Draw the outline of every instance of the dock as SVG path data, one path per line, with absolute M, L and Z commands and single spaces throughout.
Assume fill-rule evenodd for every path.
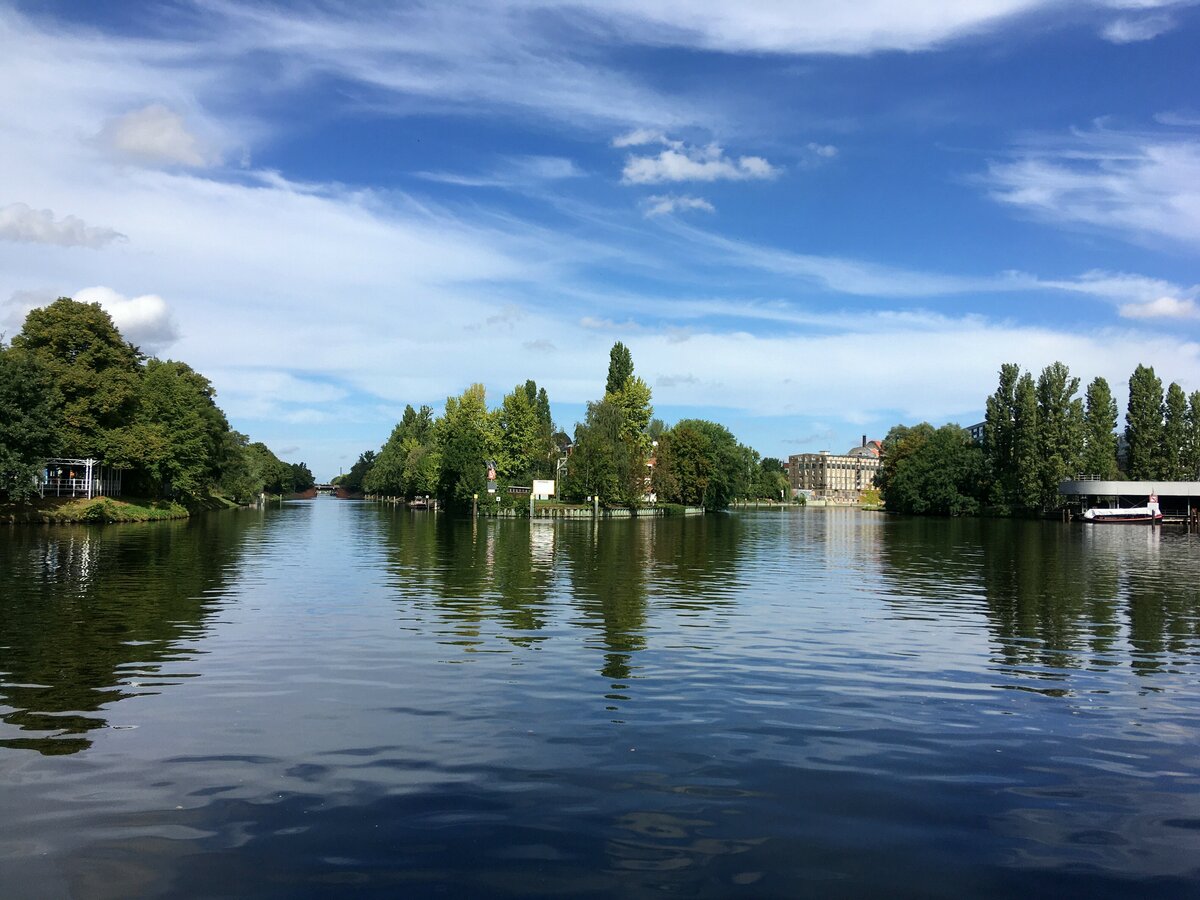
M 1152 495 L 1156 495 L 1163 514 L 1163 524 L 1183 526 L 1190 531 L 1200 531 L 1200 481 L 1113 481 L 1091 476 L 1079 476 L 1075 479 L 1060 482 L 1059 494 L 1076 501 L 1079 508 L 1111 506 L 1115 507 L 1141 505 Z

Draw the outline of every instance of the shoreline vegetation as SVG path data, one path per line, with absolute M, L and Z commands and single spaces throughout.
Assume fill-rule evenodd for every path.
M 1014 363 L 1000 367 L 997 390 L 987 399 L 982 442 L 975 441 L 966 430 L 953 423 L 936 428 L 928 423 L 894 426 L 885 438 L 878 482 L 884 504 L 889 511 L 920 515 L 1042 518 L 1061 516 L 1069 501 L 1058 493 L 1060 482 L 1080 476 L 1105 480 L 1195 480 L 1200 472 L 1200 390 L 1188 394 L 1174 381 L 1166 389 L 1152 367 L 1138 365 L 1130 377 L 1126 427 L 1117 435 L 1118 408 L 1106 379 L 1097 376 L 1080 396 L 1080 382 L 1061 361 L 1045 367 L 1037 379 Z
M 91 499 L 83 498 L 49 498 L 0 504 L 0 523 L 15 524 L 89 524 L 129 523 L 186 519 L 194 512 L 176 502 L 168 500 L 149 500 L 96 497 Z M 229 503 L 221 507 L 213 506 L 207 508 L 235 508 L 236 504 Z
M 207 379 L 183 362 L 149 357 L 126 340 L 100 305 L 63 298 L 29 312 L 19 333 L 6 345 L 0 342 L 0 522 L 143 521 L 184 518 L 192 512 L 256 503 L 262 495 L 290 495 L 314 489 L 315 479 L 305 463 L 285 463 L 264 444 L 233 430 L 215 400 L 215 390 Z M 95 459 L 109 472 L 119 473 L 123 497 L 92 498 L 40 497 L 39 483 L 48 459 Z
M 173 500 L 134 498 L 117 498 L 102 496 L 92 498 L 48 497 L 4 502 L 0 500 L 0 524 L 109 524 L 180 520 L 205 512 L 253 508 L 256 504 L 239 503 L 226 496 L 212 495 L 185 504 Z M 305 492 L 286 495 L 264 495 L 267 504 L 290 500 L 310 499 L 316 496 L 315 488 Z
M 621 341 L 612 345 L 603 397 L 587 404 L 585 416 L 570 435 L 553 423 L 547 390 L 530 379 L 504 396 L 499 407 L 489 410 L 484 386 L 478 383 L 447 399 L 443 414 L 437 418 L 431 406 L 408 406 L 382 448 L 363 452 L 350 471 L 332 482 L 345 492 L 408 502 L 431 497 L 442 508 L 474 509 L 483 515 L 528 516 L 529 492 L 535 480 L 554 481 L 555 502 L 563 509 L 579 508 L 636 512 L 666 505 L 722 510 L 739 500 L 790 500 L 791 489 L 782 460 L 761 455 L 739 441 L 722 424 L 700 419 L 683 419 L 669 427 L 654 416 L 649 385 L 635 374 L 632 355 Z

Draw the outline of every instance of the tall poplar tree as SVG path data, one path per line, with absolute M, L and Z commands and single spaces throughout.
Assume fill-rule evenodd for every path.
M 1068 367 L 1057 360 L 1043 370 L 1037 381 L 1040 506 L 1045 509 L 1054 508 L 1060 505 L 1059 483 L 1076 473 L 1082 451 L 1084 414 L 1082 402 L 1078 397 L 1079 379 L 1070 375 Z
M 1088 386 L 1086 396 L 1083 455 L 1080 467 L 1084 473 L 1107 479 L 1113 479 L 1117 473 L 1117 462 L 1116 455 L 1117 443 L 1115 431 L 1117 423 L 1118 409 L 1107 381 L 1101 377 L 1097 377 Z
M 1178 383 L 1172 382 L 1167 389 L 1165 403 L 1165 417 L 1163 429 L 1162 462 L 1162 477 L 1169 480 L 1185 480 L 1187 467 L 1185 461 L 1188 426 L 1188 398 Z
M 610 350 L 610 360 L 605 390 L 606 395 L 616 393 L 624 387 L 627 380 L 632 377 L 634 369 L 631 353 L 622 342 L 617 341 Z
M 984 436 L 984 453 L 992 481 L 991 505 L 1008 511 L 1014 504 L 1017 492 L 1016 485 L 1016 467 L 1014 454 L 1015 390 L 1021 372 L 1017 364 L 1007 363 L 1001 366 L 997 391 L 987 399 Z
M 1037 391 L 1031 374 L 1025 372 L 1016 384 L 1014 396 L 1013 451 L 1015 474 L 1015 493 L 1013 499 L 1014 507 L 1026 509 L 1038 509 L 1041 493 L 1041 482 L 1039 460 L 1039 440 Z
M 1187 434 L 1184 455 L 1185 479 L 1190 480 L 1200 478 L 1200 391 L 1194 391 L 1189 396 L 1189 405 L 1187 421 Z
M 1162 469 L 1163 425 L 1163 392 L 1161 380 L 1156 376 L 1152 367 L 1138 365 L 1129 381 L 1129 402 L 1126 416 L 1127 472 L 1130 478 L 1136 480 L 1150 480 L 1161 477 Z

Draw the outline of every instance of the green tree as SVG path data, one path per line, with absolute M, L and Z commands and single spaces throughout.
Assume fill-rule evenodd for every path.
M 655 436 L 654 459 L 651 475 L 652 490 L 658 502 L 680 502 L 681 490 L 679 478 L 675 468 L 675 456 L 671 442 L 671 432 L 664 428 Z M 661 425 L 661 420 L 654 420 Z
M 191 502 L 212 492 L 220 476 L 225 457 L 228 421 L 215 402 L 215 391 L 209 381 L 183 362 L 149 359 L 138 385 L 137 407 L 130 425 L 117 431 L 128 443 L 113 454 L 133 468 L 132 479 L 151 496 L 172 496 Z
M 553 424 L 549 417 L 549 405 L 545 390 L 538 390 L 534 381 L 528 381 L 523 388 L 519 387 L 504 397 L 498 413 L 498 421 L 500 449 L 497 458 L 500 476 L 509 484 L 529 485 L 534 478 L 546 477 L 549 473 L 555 453 Z
M 16 353 L 0 345 L 0 494 L 12 500 L 22 500 L 34 493 L 36 480 L 46 458 L 54 454 L 58 440 L 54 412 L 50 399 L 51 385 L 47 375 L 34 358 Z
M 245 446 L 247 465 L 255 480 L 261 483 L 261 490 L 273 494 L 284 494 L 291 493 L 293 489 L 291 468 L 281 460 L 263 442 L 253 442 Z
M 676 424 L 660 441 L 658 461 L 673 479 L 674 489 L 658 499 L 689 505 L 705 505 L 714 474 L 714 454 L 711 440 L 705 432 L 695 427 L 692 421 L 684 421 Z
M 47 373 L 51 386 L 49 399 L 58 421 L 58 444 L 60 451 L 70 456 L 95 457 L 112 462 L 123 462 L 109 457 L 123 451 L 128 444 L 126 437 L 116 433 L 131 421 L 137 406 L 141 356 L 137 348 L 123 339 L 110 317 L 97 303 L 81 303 L 68 298 L 60 298 L 48 306 L 33 310 L 27 316 L 21 332 L 13 339 L 11 350 L 35 358 Z
M 647 432 L 653 413 L 651 403 L 651 388 L 638 376 L 629 376 L 619 390 L 605 394 L 605 399 L 614 404 L 621 410 L 623 421 L 621 430 L 623 435 L 633 441 L 645 451 L 649 450 L 650 438 Z
M 315 476 L 304 462 L 289 464 L 291 485 L 293 492 L 302 493 L 312 489 L 315 485 Z
M 629 507 L 640 504 L 651 485 L 647 483 L 647 463 L 653 445 L 647 431 L 653 412 L 650 402 L 652 392 L 643 380 L 635 376 L 631 354 L 622 343 L 617 342 L 612 349 L 604 399 L 596 403 L 589 403 L 585 421 L 576 425 L 575 448 L 569 470 L 566 495 L 571 497 L 598 496 L 605 502 Z
M 349 493 L 356 494 L 362 492 L 364 479 L 371 470 L 376 459 L 375 451 L 367 450 L 362 453 L 346 475 L 339 480 L 338 484 L 343 490 Z
M 419 411 L 407 404 L 400 420 L 363 477 L 362 490 L 374 495 L 404 497 L 410 500 L 417 496 L 433 495 L 437 493 L 437 466 L 439 458 L 435 445 L 433 412 L 430 406 L 422 406 Z
M 259 495 L 264 489 L 264 477 L 257 464 L 257 458 L 249 449 L 249 440 L 247 435 L 231 430 L 224 435 L 223 444 L 220 489 L 224 494 L 239 503 L 248 503 Z
M 1185 441 L 1184 463 L 1187 480 L 1200 478 L 1200 391 L 1194 391 L 1189 396 L 1189 404 L 1187 420 L 1187 437 Z
M 1044 369 L 1038 380 L 1036 389 L 1038 410 L 1037 424 L 1040 492 L 1039 505 L 1044 509 L 1054 509 L 1062 503 L 1059 487 L 1060 482 L 1074 475 L 1078 468 L 1084 441 L 1084 413 L 1082 401 L 1077 396 L 1080 380 L 1071 376 L 1066 365 L 1057 361 Z
M 1038 508 L 1041 496 L 1042 482 L 1039 461 L 1039 438 L 1037 392 L 1032 376 L 1025 372 L 1017 382 L 1014 393 L 1013 450 L 1013 462 L 1015 469 L 1014 494 L 1011 501 L 1014 508 L 1031 510 Z
M 441 452 L 441 464 L 438 477 L 437 494 L 444 502 L 469 505 L 474 494 L 483 494 L 486 488 L 486 461 L 497 457 L 498 443 L 494 420 L 487 410 L 485 388 L 480 384 L 474 384 L 458 397 L 447 398 L 444 416 L 437 423 L 435 429 L 437 443 Z
M 790 493 L 791 486 L 784 463 L 779 459 L 772 457 L 762 457 L 755 471 L 752 492 L 752 496 L 759 499 L 786 500 Z
M 1097 377 L 1089 384 L 1086 394 L 1086 406 L 1084 424 L 1084 440 L 1083 455 L 1080 466 L 1083 473 L 1109 479 L 1115 478 L 1117 474 L 1117 441 L 1115 431 L 1117 423 L 1118 409 L 1107 381 L 1101 377 Z
M 1165 413 L 1163 429 L 1162 460 L 1162 477 L 1169 480 L 1185 480 L 1189 478 L 1187 460 L 1188 423 L 1189 409 L 1188 398 L 1178 383 L 1172 382 L 1168 387 L 1165 399 Z
M 571 457 L 566 495 L 575 499 L 596 495 L 606 504 L 633 506 L 640 502 L 643 491 L 642 457 L 640 447 L 629 439 L 625 432 L 626 419 L 624 411 L 614 401 L 607 399 L 589 403 L 584 421 L 576 426 L 574 451 Z
M 1015 452 L 1016 386 L 1020 377 L 1019 365 L 1009 363 L 1001 366 L 997 391 L 987 399 L 983 447 L 992 483 L 990 503 L 1000 511 L 1007 512 L 1017 503 L 1017 468 Z
M 984 451 L 972 442 L 968 434 L 959 425 L 951 424 L 935 429 L 926 422 L 913 427 L 897 426 L 890 431 L 884 443 L 884 463 L 881 470 L 881 492 L 888 509 L 904 513 L 951 516 L 978 514 L 985 464 Z
M 1138 365 L 1129 381 L 1129 402 L 1126 416 L 1127 472 L 1132 480 L 1151 480 L 1161 477 L 1162 471 L 1163 423 L 1163 392 L 1161 380 L 1156 376 L 1152 367 Z
M 630 350 L 622 342 L 617 341 L 610 350 L 610 360 L 605 390 L 606 395 L 613 394 L 622 389 L 627 381 L 633 375 L 634 367 Z
M 707 420 L 686 419 L 679 422 L 658 441 L 658 465 L 665 465 L 664 477 L 659 479 L 665 490 L 660 500 L 703 506 L 710 510 L 725 509 L 736 497 L 749 495 L 754 467 L 758 465 L 757 454 L 737 442 L 736 438 L 723 426 Z M 674 480 L 673 493 L 665 480 L 668 476 Z

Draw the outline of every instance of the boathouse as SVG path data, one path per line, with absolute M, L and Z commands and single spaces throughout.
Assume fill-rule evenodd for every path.
M 1193 513 L 1200 509 L 1200 481 L 1118 481 L 1102 480 L 1097 477 L 1079 477 L 1073 480 L 1060 482 L 1059 492 L 1078 511 L 1091 507 L 1120 507 L 1143 506 L 1151 495 L 1156 495 L 1165 520 L 1190 521 L 1193 517 Z

